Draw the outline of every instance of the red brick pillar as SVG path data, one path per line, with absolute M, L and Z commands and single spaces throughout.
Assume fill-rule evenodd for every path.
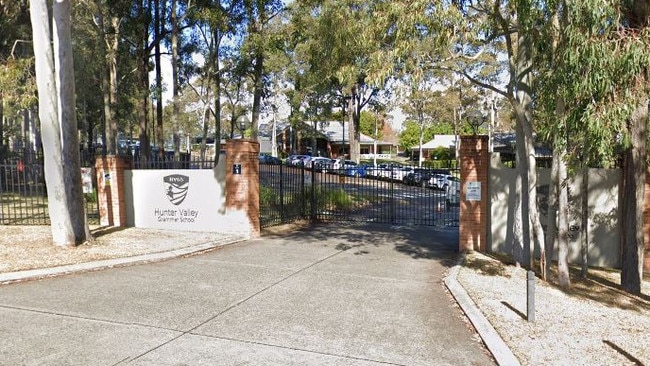
M 226 143 L 226 209 L 227 213 L 243 211 L 247 219 L 251 237 L 257 237 L 260 235 L 259 202 L 259 142 L 254 140 L 242 139 L 237 140 L 228 140 Z
M 129 157 L 117 156 L 107 156 L 103 157 L 98 157 L 95 164 L 98 186 L 98 201 L 100 217 L 100 224 L 104 226 L 126 226 L 126 213 L 124 183 L 124 171 L 131 168 L 131 161 Z
M 460 147 L 461 179 L 460 212 L 459 251 L 477 251 L 486 252 L 487 242 L 488 219 L 487 215 L 488 203 L 488 171 L 489 165 L 488 136 L 461 136 Z

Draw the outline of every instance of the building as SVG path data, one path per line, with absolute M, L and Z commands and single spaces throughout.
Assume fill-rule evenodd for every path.
M 316 122 L 316 126 L 310 122 L 304 122 L 295 127 L 285 123 L 276 127 L 277 129 L 277 136 L 276 138 L 278 149 L 285 154 L 310 154 L 314 156 L 323 156 L 333 158 L 337 158 L 344 155 L 349 157 L 349 131 L 343 123 L 339 121 L 325 121 L 323 122 Z M 375 157 L 379 159 L 389 159 L 391 155 L 397 152 L 397 148 L 393 143 L 377 140 L 364 134 L 360 134 L 360 149 L 361 159 L 371 159 Z M 316 138 L 316 151 L 314 151 L 312 138 Z

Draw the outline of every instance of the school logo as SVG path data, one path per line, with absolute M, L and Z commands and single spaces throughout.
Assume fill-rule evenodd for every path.
M 165 192 L 166 196 L 172 204 L 177 205 L 181 204 L 184 200 L 186 198 L 189 186 L 189 177 L 184 175 L 176 174 L 163 177 L 163 184 L 165 188 Z

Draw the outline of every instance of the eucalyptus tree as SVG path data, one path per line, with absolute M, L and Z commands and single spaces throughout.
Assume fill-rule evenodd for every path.
M 121 1 L 89 0 L 77 3 L 75 27 L 83 32 L 78 33 L 80 42 L 84 43 L 90 47 L 78 51 L 83 52 L 90 49 L 94 53 L 87 55 L 101 58 L 93 62 L 93 67 L 101 65 L 102 69 L 95 74 L 100 77 L 101 87 L 101 94 L 103 98 L 103 113 L 104 127 L 102 134 L 104 153 L 117 154 L 118 115 L 117 117 L 119 88 L 118 83 L 120 76 L 120 67 L 118 67 L 118 58 L 122 41 L 122 35 L 121 30 L 124 19 L 128 13 L 129 1 Z M 92 24 L 95 29 L 95 35 L 88 29 L 82 28 L 81 24 Z M 97 42 L 92 42 L 93 38 Z
M 206 105 L 204 119 L 209 119 L 210 114 L 214 119 L 215 142 L 220 141 L 222 128 L 221 124 L 222 114 L 221 109 L 224 79 L 223 75 L 227 70 L 227 65 L 222 66 L 223 58 L 228 59 L 233 53 L 230 45 L 224 47 L 224 41 L 237 35 L 238 27 L 243 21 L 244 6 L 243 1 L 233 1 L 227 2 L 211 0 L 199 0 L 196 5 L 197 9 L 193 16 L 195 22 L 195 31 L 197 35 L 197 48 L 204 61 L 203 65 L 197 69 L 203 84 L 201 90 L 201 98 Z M 207 126 L 204 122 L 203 138 L 205 144 L 207 137 Z M 219 154 L 215 154 L 215 161 L 218 162 Z M 205 149 L 204 144 L 201 147 L 202 154 Z M 235 63 L 227 63 L 232 66 Z
M 385 5 L 377 19 L 377 26 L 388 30 L 393 45 L 392 49 L 374 54 L 374 73 L 381 76 L 391 72 L 397 64 L 398 70 L 407 58 L 417 50 L 423 40 L 427 40 L 431 50 L 428 54 L 420 52 L 421 57 L 420 64 L 422 68 L 443 69 L 455 72 L 479 87 L 492 91 L 502 96 L 511 104 L 516 119 L 518 172 L 514 194 L 518 196 L 513 239 L 514 256 L 517 261 L 530 268 L 532 264 L 533 243 L 540 248 L 544 247 L 543 229 L 540 222 L 535 189 L 536 177 L 536 166 L 533 142 L 533 75 L 530 35 L 534 31 L 535 21 L 543 11 L 532 2 L 523 0 L 511 1 L 483 0 L 479 1 L 460 1 L 435 3 L 400 1 Z
M 10 1 L 0 3 L 0 146 L 0 154 L 6 153 L 6 142 L 8 137 L 19 137 L 13 133 L 12 120 L 22 111 L 28 112 L 36 104 L 35 91 L 35 82 L 33 72 L 33 57 L 31 41 L 31 30 L 29 26 L 29 13 L 26 1 Z
M 242 59 L 246 61 L 250 68 L 249 75 L 252 81 L 253 87 L 253 92 L 251 130 L 251 138 L 256 140 L 258 136 L 260 113 L 262 104 L 262 100 L 266 95 L 268 71 L 265 65 L 269 50 L 269 41 L 272 36 L 272 31 L 271 24 L 274 19 L 282 14 L 285 10 L 285 6 L 283 0 L 248 0 L 243 2 L 243 16 L 241 25 L 245 27 L 239 48 Z
M 33 39 L 39 106 L 39 114 L 43 137 L 44 167 L 49 201 L 48 206 L 54 243 L 63 246 L 72 246 L 83 243 L 90 236 L 86 220 L 80 173 L 79 145 L 77 135 L 77 127 L 75 111 L 75 95 L 71 32 L 71 2 L 64 0 L 54 2 L 52 14 L 52 29 L 50 25 L 47 0 L 33 0 L 30 4 L 30 16 L 33 33 Z
M 646 131 L 648 120 L 648 66 L 650 62 L 650 45 L 648 24 L 650 9 L 644 1 L 558 1 L 548 4 L 557 14 L 547 39 L 554 41 L 553 50 L 543 62 L 550 66 L 542 79 L 543 93 L 539 103 L 549 115 L 553 115 L 555 121 L 546 126 L 546 132 L 555 137 L 559 148 L 566 150 L 565 160 L 569 166 L 569 171 L 582 169 L 591 162 L 597 162 L 601 166 L 613 166 L 622 154 L 624 172 L 619 203 L 622 225 L 621 247 L 622 251 L 621 283 L 624 290 L 639 293 L 643 267 L 643 207 L 646 167 Z
M 347 112 L 350 147 L 350 159 L 359 161 L 359 125 L 362 111 L 377 95 L 378 91 L 384 87 L 387 78 L 369 78 L 370 55 L 387 45 L 380 32 L 374 32 L 375 10 L 384 3 L 377 1 L 362 2 L 350 0 L 343 1 L 327 0 L 322 2 L 300 1 L 295 2 L 295 6 L 303 9 L 300 13 L 304 17 L 312 17 L 311 27 L 302 29 L 305 33 L 305 51 L 310 55 L 308 59 L 309 71 L 321 75 L 321 80 L 329 80 L 335 86 L 332 91 L 332 99 L 341 102 L 341 108 Z

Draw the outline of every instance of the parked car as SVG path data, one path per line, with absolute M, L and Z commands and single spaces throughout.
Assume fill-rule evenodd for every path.
M 353 165 L 345 168 L 345 176 L 361 177 L 365 177 L 367 176 L 367 172 L 373 168 L 373 167 L 363 164 L 359 164 L 361 165 Z
M 312 168 L 314 171 L 327 173 L 332 171 L 335 160 L 334 159 L 324 158 L 319 158 L 312 162 Z
M 456 179 L 454 180 L 450 180 L 447 185 L 445 189 L 445 199 L 446 209 L 448 210 L 452 207 L 458 207 L 460 204 L 460 191 L 461 187 L 460 180 Z
M 410 173 L 414 172 L 414 167 L 404 166 L 402 167 L 395 167 L 391 170 L 391 174 L 390 179 L 394 181 L 403 182 L 404 182 L 404 177 Z
M 333 164 L 332 169 L 335 174 L 343 175 L 344 174 L 346 169 L 351 168 L 358 165 L 357 164 L 357 163 L 351 160 L 345 160 L 342 165 L 342 161 L 340 159 L 335 159 Z
M 309 155 L 289 155 L 285 161 L 286 165 L 291 166 L 303 166 L 307 164 L 311 158 Z
M 447 190 L 447 187 L 459 182 L 458 178 L 449 174 L 437 173 L 432 175 L 431 179 L 429 181 L 430 186 L 435 189 L 443 190 Z
M 260 164 L 277 165 L 281 165 L 282 163 L 281 159 L 272 156 L 267 154 L 261 154 L 260 152 L 259 157 L 259 162 Z
M 429 187 L 431 178 L 433 174 L 430 170 L 424 169 L 414 169 L 414 171 L 409 173 L 403 178 L 403 182 L 408 185 L 412 185 L 424 187 Z
M 312 157 L 306 164 L 306 168 L 316 171 L 322 171 L 322 168 L 324 164 L 328 163 L 332 160 L 331 159 L 324 157 Z

